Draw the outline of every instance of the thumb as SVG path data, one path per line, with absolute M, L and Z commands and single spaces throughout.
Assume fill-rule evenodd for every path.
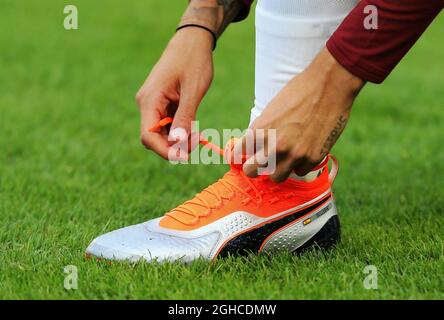
M 193 98 L 186 94 L 183 94 L 180 98 L 179 104 L 176 113 L 175 111 L 174 119 L 172 123 L 169 135 L 169 138 L 174 141 L 187 141 L 191 133 L 191 129 L 192 122 L 195 118 L 197 107 L 199 103 L 199 99 Z
M 230 155 L 230 159 L 232 164 L 240 164 L 244 163 L 246 159 L 250 158 L 255 152 L 255 136 L 254 131 L 249 127 L 244 134 L 241 139 L 237 140 Z

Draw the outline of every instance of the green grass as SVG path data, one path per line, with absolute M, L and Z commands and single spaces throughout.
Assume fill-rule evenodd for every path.
M 151 0 L 102 1 L 0 0 L 0 298 L 64 298 L 116 298 L 223 299 L 227 298 L 264 299 L 343 299 L 444 298 L 443 232 L 444 228 L 444 99 L 444 45 L 442 37 L 444 18 L 442 14 L 383 85 L 368 85 L 356 103 L 350 124 L 334 151 L 341 163 L 341 170 L 334 186 L 343 227 L 343 242 L 329 253 L 312 252 L 299 257 L 285 255 L 226 259 L 210 264 L 200 261 L 187 266 L 179 264 L 109 264 L 84 259 L 84 249 L 93 238 L 107 231 L 156 217 L 193 195 L 225 172 L 225 166 L 173 166 L 140 147 L 138 135 L 139 116 L 134 101 L 135 93 L 160 54 L 172 33 L 186 2 Z M 220 42 L 215 56 L 216 78 L 200 109 L 201 127 L 226 128 L 243 128 L 248 124 L 249 110 L 253 102 L 254 72 L 254 22 L 251 16 L 247 21 L 230 27 Z M 63 6 L 68 3 L 78 4 L 81 29 L 66 32 L 63 28 Z M 367 290 L 363 288 L 364 266 L 374 264 L 379 270 L 379 290 Z M 74 264 L 79 270 L 78 290 L 65 291 L 63 267 Z

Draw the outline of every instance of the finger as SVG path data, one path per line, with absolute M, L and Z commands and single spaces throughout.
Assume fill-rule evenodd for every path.
M 190 136 L 189 143 L 189 153 L 191 153 L 195 148 L 199 146 L 200 136 L 200 132 L 192 132 Z
M 199 103 L 201 99 L 189 93 L 185 89 L 181 94 L 178 107 L 174 117 L 170 132 L 170 139 L 173 141 L 184 141 L 188 140 L 191 130 L 192 122 L 195 118 L 195 114 Z
M 169 161 L 178 161 L 182 163 L 184 163 L 188 161 L 189 157 L 189 148 L 188 141 L 183 141 L 185 142 L 177 142 L 173 145 L 169 147 L 168 158 Z
M 243 165 L 243 170 L 246 175 L 252 178 L 256 177 L 260 174 L 269 174 L 265 172 L 260 172 L 266 170 L 267 172 L 268 170 L 268 156 L 263 155 L 263 150 L 259 150 L 254 156 L 247 159 Z
M 162 134 L 156 133 L 144 132 L 141 136 L 141 141 L 144 146 L 148 149 L 152 150 L 163 158 L 168 159 L 169 144 L 165 136 L 160 135 Z
M 248 158 L 252 157 L 255 153 L 255 137 L 253 129 L 247 129 L 246 133 L 240 138 L 242 139 L 237 140 L 232 150 L 228 150 L 232 153 L 226 158 L 230 159 L 230 163 L 235 164 L 241 164 L 245 162 Z
M 292 158 L 288 156 L 286 156 L 282 158 L 277 160 L 277 162 L 276 169 L 272 175 L 270 175 L 270 179 L 275 182 L 278 183 L 285 181 L 289 176 L 292 172 L 295 164 L 298 161 L 296 161 Z
M 183 162 L 187 162 L 190 158 L 189 154 L 199 145 L 200 137 L 200 132 L 192 132 L 188 140 L 182 141 L 178 141 L 174 142 L 174 144 L 169 146 L 168 160 L 170 160 Z
M 316 166 L 316 163 L 311 162 L 306 160 L 303 160 L 298 163 L 298 164 L 294 166 L 294 172 L 299 176 L 304 176 L 311 172 Z
M 157 125 L 164 116 L 158 109 L 162 109 L 162 100 L 157 100 L 146 104 L 141 107 L 141 131 L 140 135 L 142 144 L 147 148 L 153 151 L 158 154 L 162 157 L 166 159 L 168 158 L 168 150 L 169 146 L 167 138 L 167 132 L 165 128 L 160 128 L 159 132 L 150 132 L 149 129 Z
M 256 160 L 254 156 L 247 159 L 243 165 L 243 170 L 246 175 L 251 178 L 254 178 L 258 176 L 258 172 L 259 164 Z

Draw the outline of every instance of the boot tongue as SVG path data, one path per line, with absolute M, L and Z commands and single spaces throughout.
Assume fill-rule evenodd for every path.
M 194 218 L 190 211 L 192 211 L 198 215 L 203 216 L 209 213 L 210 210 L 207 205 L 214 207 L 227 201 L 234 193 L 239 191 L 230 185 L 230 183 L 235 185 L 239 188 L 243 189 L 247 189 L 248 185 L 244 180 L 239 178 L 238 170 L 231 167 L 231 170 L 225 174 L 219 181 L 217 181 L 205 189 L 198 193 L 199 197 L 197 199 L 197 195 L 187 203 L 185 203 L 171 210 L 170 213 L 181 221 L 186 221 L 191 222 Z M 162 218 L 167 221 L 173 218 L 167 215 Z M 220 197 L 224 198 L 221 201 Z
M 187 221 L 191 222 L 194 218 L 192 214 L 187 212 L 192 211 L 201 215 L 205 215 L 209 210 L 206 206 L 205 202 L 212 206 L 216 206 L 221 200 L 216 196 L 215 192 L 226 201 L 225 199 L 232 195 L 233 192 L 238 192 L 228 183 L 231 183 L 242 189 L 246 189 L 249 187 L 247 182 L 240 178 L 239 173 L 241 173 L 243 164 L 246 160 L 246 156 L 242 156 L 241 163 L 236 163 L 232 160 L 234 147 L 237 140 L 235 137 L 229 140 L 224 149 L 224 157 L 226 161 L 230 166 L 230 170 L 220 179 L 225 181 L 226 183 L 218 181 L 211 185 L 209 191 L 204 190 L 199 193 L 199 199 L 194 198 L 189 201 L 193 203 L 185 203 L 176 208 L 173 209 L 169 212 L 181 221 Z M 168 224 L 173 218 L 167 215 L 161 219 Z M 240 162 L 237 158 L 235 162 Z

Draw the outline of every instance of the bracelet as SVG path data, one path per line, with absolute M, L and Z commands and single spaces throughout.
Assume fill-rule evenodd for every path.
M 213 46 L 212 50 L 214 51 L 216 47 L 217 40 L 217 36 L 216 36 L 215 32 L 208 28 L 202 25 L 196 24 L 184 24 L 186 25 L 179 26 L 176 30 L 176 32 L 180 30 L 181 29 L 188 27 L 195 27 L 203 29 L 207 31 L 212 35 L 213 39 Z

